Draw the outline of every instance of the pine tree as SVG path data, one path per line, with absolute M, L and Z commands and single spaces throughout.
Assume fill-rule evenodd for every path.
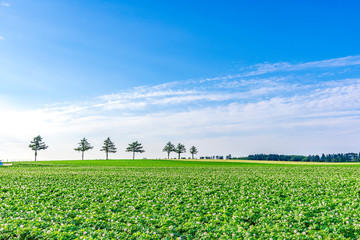
M 163 150 L 163 152 L 167 152 L 168 156 L 168 159 L 171 158 L 169 157 L 171 152 L 175 151 L 175 147 L 174 144 L 173 144 L 169 141 L 165 146 Z
M 176 147 L 174 151 L 174 152 L 178 153 L 178 159 L 180 159 L 180 155 L 181 153 L 185 153 L 186 151 L 185 146 L 180 143 L 176 146 Z
M 92 147 L 94 146 L 91 146 L 89 142 L 88 142 L 86 138 L 83 138 L 79 143 L 79 147 L 78 147 L 73 150 L 77 151 L 81 151 L 82 153 L 82 160 L 84 160 L 84 152 L 89 150 L 94 148 Z
M 326 161 L 326 157 L 324 153 L 323 153 L 320 159 L 322 161 L 320 162 L 325 162 Z
M 105 151 L 106 155 L 106 160 L 108 160 L 108 153 L 116 153 L 117 151 L 117 150 L 114 144 L 109 137 L 104 141 L 104 145 L 103 145 L 101 150 L 99 151 Z
M 44 150 L 48 148 L 48 145 L 47 147 L 44 141 L 43 143 L 42 137 L 39 135 L 33 139 L 29 145 L 29 149 L 30 148 L 35 151 L 35 162 L 37 159 L 37 151 L 42 150 Z
M 198 152 L 197 148 L 194 146 L 193 145 L 190 149 L 190 153 L 192 154 L 192 159 L 194 159 L 194 154 L 197 154 Z
M 142 144 L 137 141 L 135 142 L 134 142 L 130 144 L 129 145 L 126 149 L 127 152 L 133 152 L 133 160 L 135 157 L 135 153 L 137 152 L 141 153 L 146 152 L 143 149 L 143 148 Z

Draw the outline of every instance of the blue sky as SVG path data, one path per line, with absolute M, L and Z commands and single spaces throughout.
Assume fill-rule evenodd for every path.
M 358 1 L 117 1 L 25 1 L 9 0 L 0 2 L 0 108 L 1 114 L 0 125 L 0 158 L 31 158 L 33 153 L 26 147 L 32 137 L 41 134 L 51 147 L 42 156 L 47 159 L 78 158 L 73 149 L 80 138 L 87 137 L 99 150 L 103 140 L 110 136 L 120 148 L 116 157 L 128 157 L 124 150 L 128 142 L 138 140 L 144 143 L 146 152 L 142 157 L 164 157 L 161 149 L 167 140 L 198 146 L 200 155 L 221 154 L 245 155 L 255 153 L 316 154 L 338 152 L 359 151 L 356 139 L 360 132 L 359 116 L 360 76 L 360 18 L 357 11 L 360 6 Z M 90 158 L 100 158 L 104 153 L 94 150 L 88 153 Z

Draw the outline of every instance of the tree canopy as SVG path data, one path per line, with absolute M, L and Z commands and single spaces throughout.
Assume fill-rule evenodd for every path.
M 99 151 L 105 151 L 106 155 L 106 160 L 108 160 L 108 153 L 116 153 L 117 151 L 117 150 L 114 143 L 111 140 L 109 136 L 104 142 L 104 145 L 103 145 L 101 150 Z
M 253 160 L 260 160 L 281 161 L 296 161 L 317 162 L 360 162 L 360 153 L 340 153 L 336 154 L 326 154 L 328 155 L 322 154 L 321 156 L 317 155 L 301 156 L 303 155 L 289 155 L 269 154 L 259 154 L 249 155 L 246 159 Z
M 137 152 L 141 153 L 146 152 L 143 149 L 143 148 L 142 144 L 137 141 L 130 143 L 128 147 L 126 149 L 127 152 L 132 152 L 133 154 L 133 160 L 135 157 L 135 153 Z
M 30 142 L 29 147 L 30 148 L 35 151 L 35 162 L 37 159 L 37 151 L 42 150 L 44 150 L 48 148 L 48 146 L 44 143 L 46 142 L 43 142 L 42 138 L 39 134 L 38 136 L 34 137 L 34 139 Z
M 175 147 L 174 144 L 173 144 L 169 141 L 165 146 L 163 150 L 163 152 L 167 152 L 168 156 L 168 160 L 170 157 L 170 153 L 175 151 Z
M 185 153 L 186 151 L 186 149 L 184 145 L 180 143 L 176 146 L 176 147 L 174 151 L 174 152 L 178 153 L 178 159 L 180 159 L 180 157 L 181 153 Z
M 84 152 L 89 150 L 94 148 L 93 147 L 89 142 L 88 142 L 86 138 L 82 138 L 78 144 L 79 146 L 73 150 L 77 151 L 81 151 L 82 153 L 82 160 L 84 160 Z
M 197 154 L 198 152 L 197 148 L 194 146 L 193 145 L 190 149 L 190 153 L 192 154 L 192 159 L 194 159 L 194 154 Z

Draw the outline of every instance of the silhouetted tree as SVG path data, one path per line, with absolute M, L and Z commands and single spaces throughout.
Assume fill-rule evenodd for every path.
M 40 150 L 44 150 L 48 148 L 48 146 L 46 146 L 45 142 L 43 142 L 42 138 L 39 134 L 37 137 L 34 137 L 33 142 L 32 140 L 28 147 L 35 151 L 35 162 L 37 159 L 37 152 Z
M 133 152 L 133 160 L 135 157 L 135 153 L 137 152 L 141 153 L 146 152 L 143 149 L 143 148 L 142 144 L 137 141 L 135 142 L 134 142 L 130 144 L 129 145 L 126 149 L 127 152 Z
M 173 144 L 169 141 L 165 146 L 163 150 L 163 152 L 167 152 L 168 156 L 168 160 L 169 159 L 170 153 L 174 151 L 175 151 L 175 147 L 174 144 Z
M 106 160 L 108 160 L 108 153 L 116 153 L 117 151 L 117 150 L 114 144 L 109 137 L 104 141 L 104 145 L 103 145 L 101 150 L 99 151 L 105 151 L 106 155 Z
M 78 147 L 73 150 L 77 151 L 81 151 L 82 153 L 82 160 L 84 160 L 84 152 L 89 150 L 94 148 L 92 147 L 94 146 L 91 146 L 89 142 L 88 142 L 86 138 L 83 138 L 79 143 L 79 147 Z

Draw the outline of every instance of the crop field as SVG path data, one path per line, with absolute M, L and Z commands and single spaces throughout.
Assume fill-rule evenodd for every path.
M 146 160 L 100 160 L 98 161 L 53 161 L 30 163 L 15 163 L 12 167 L 0 167 L 0 239 L 37 239 L 41 238 L 54 239 L 272 239 L 360 239 L 360 165 L 310 165 L 225 162 L 205 162 Z

